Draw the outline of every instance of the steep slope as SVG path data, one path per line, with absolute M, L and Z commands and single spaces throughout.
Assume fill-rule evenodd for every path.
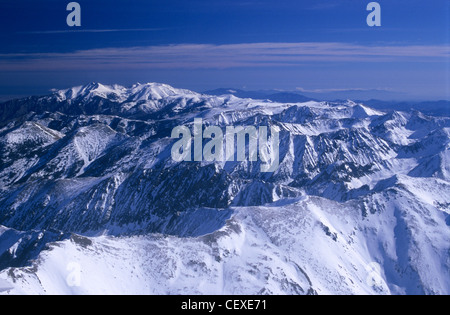
M 237 98 L 231 95 L 210 96 L 155 83 L 139 84 L 129 87 L 93 84 L 54 92 L 51 96 L 29 98 L 0 104 L 0 225 L 4 226 L 0 232 L 1 280 L 16 280 L 15 292 L 40 293 L 44 292 L 85 293 L 102 292 L 101 280 L 110 284 L 112 294 L 129 275 L 128 265 L 140 269 L 139 277 L 127 283 L 126 292 L 177 293 L 186 285 L 191 293 L 394 293 L 449 293 L 449 210 L 449 138 L 450 118 L 426 116 L 419 112 L 381 112 L 353 102 L 314 102 L 288 104 Z M 261 162 L 174 162 L 171 157 L 171 149 L 176 140 L 170 138 L 173 127 L 184 125 L 192 130 L 194 118 L 201 118 L 205 126 L 264 126 L 276 128 L 280 133 L 279 166 L 274 173 L 261 173 Z M 103 277 L 90 287 L 68 288 L 65 279 L 67 260 L 83 261 L 90 274 Z M 172 261 L 163 271 L 177 276 L 162 279 L 140 260 L 137 266 L 126 252 L 140 251 L 142 247 L 152 249 L 144 256 L 156 266 L 165 265 L 164 259 Z M 109 282 L 114 269 L 98 270 L 97 259 L 122 269 L 117 282 Z M 365 280 L 377 265 L 377 285 Z M 192 277 L 201 277 L 205 285 L 187 284 Z M 193 258 L 189 250 L 200 253 L 198 261 Z M 61 271 L 50 276 L 51 269 Z
M 233 216 L 224 227 L 210 234 L 193 238 L 170 237 L 159 235 L 119 238 L 102 237 L 92 238 L 76 238 L 52 245 L 30 268 L 10 270 L 0 274 L 0 279 L 7 281 L 15 288 L 9 293 L 120 294 L 353 294 L 445 294 L 449 292 L 448 227 L 445 222 L 445 213 L 418 199 L 400 185 L 386 192 L 374 194 L 363 199 L 342 204 L 318 197 L 308 197 L 282 205 L 272 206 L 235 208 Z M 423 183 L 415 181 L 408 184 L 422 187 Z M 420 191 L 423 196 L 432 196 L 430 191 Z

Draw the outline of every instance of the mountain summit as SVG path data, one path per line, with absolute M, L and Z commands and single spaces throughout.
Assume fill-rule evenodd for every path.
M 384 294 L 446 294 L 450 293 L 449 260 L 450 118 L 427 116 L 419 112 L 379 111 L 353 101 L 288 103 L 201 94 L 156 83 L 128 86 L 92 84 L 54 92 L 50 95 L 16 100 L 0 104 L 0 270 L 0 278 L 10 293 L 89 293 L 296 294 L 357 293 Z M 194 118 L 201 118 L 206 126 L 267 126 L 280 130 L 280 166 L 274 173 L 260 173 L 261 161 L 176 162 L 171 159 L 172 131 L 175 126 L 193 127 Z M 55 276 L 65 280 L 70 262 L 78 262 L 86 278 L 75 288 L 64 281 L 51 281 Z M 109 287 L 101 286 L 108 279 Z
M 22 115 L 32 112 L 39 114 L 46 112 L 60 112 L 64 114 L 75 115 L 92 115 L 96 114 L 119 115 L 125 117 L 142 117 L 148 114 L 159 110 L 170 103 L 175 102 L 180 98 L 187 98 L 192 99 L 198 97 L 197 93 L 186 90 L 176 89 L 168 85 L 156 83 L 140 84 L 136 84 L 130 87 L 125 87 L 118 85 L 103 85 L 99 83 L 91 83 L 84 86 L 79 86 L 64 90 L 56 90 L 50 95 L 43 97 L 30 97 L 25 99 L 13 100 L 0 105 L 0 122 L 3 123 Z

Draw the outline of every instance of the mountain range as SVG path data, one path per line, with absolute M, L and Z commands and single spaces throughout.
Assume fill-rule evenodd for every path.
M 129 86 L 92 84 L 55 91 L 51 95 L 12 100 L 0 104 L 0 292 L 7 294 L 100 294 L 105 293 L 136 294 L 450 294 L 450 181 L 450 118 L 444 114 L 431 116 L 417 110 L 378 109 L 364 102 L 342 101 L 321 101 L 281 93 L 267 98 L 219 91 L 203 94 L 156 83 Z M 280 130 L 280 166 L 274 173 L 260 173 L 261 162 L 176 162 L 171 159 L 172 128 L 182 125 L 192 127 L 195 118 L 202 118 L 206 125 L 229 126 L 269 126 Z
M 222 88 L 213 90 L 206 91 L 205 94 L 221 96 L 222 95 L 233 95 L 240 98 L 249 98 L 266 100 L 270 100 L 274 102 L 288 103 L 292 103 L 323 100 L 336 103 L 345 101 L 351 99 L 358 103 L 363 103 L 375 109 L 386 111 L 390 111 L 394 110 L 401 111 L 407 111 L 416 110 L 428 115 L 450 117 L 450 100 L 430 101 L 399 101 L 398 99 L 406 98 L 407 96 L 400 94 L 398 95 L 388 91 L 380 90 L 345 90 L 333 92 L 310 92 L 269 90 L 251 91 L 227 88 Z M 380 99 L 374 98 L 375 97 L 380 97 Z

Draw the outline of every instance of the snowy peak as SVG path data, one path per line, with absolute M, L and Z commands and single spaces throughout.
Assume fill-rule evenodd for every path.
M 385 115 L 385 113 L 370 108 L 364 105 L 360 104 L 355 104 L 353 107 L 353 117 L 356 118 L 365 118 L 373 116 L 381 116 Z
M 78 101 L 83 100 L 88 101 L 96 96 L 107 99 L 116 100 L 120 98 L 125 92 L 125 88 L 118 85 L 110 86 L 103 85 L 99 83 L 91 83 L 84 86 L 79 86 L 64 90 L 55 91 L 53 95 L 56 95 L 60 101 L 73 100 L 73 101 L 78 100 Z
M 165 98 L 186 95 L 191 95 L 198 94 L 191 91 L 186 90 L 176 89 L 166 84 L 154 83 L 141 84 L 137 84 L 132 86 L 128 91 L 129 96 L 129 100 L 134 101 L 160 100 Z
M 45 144 L 49 143 L 54 142 L 64 137 L 64 135 L 57 131 L 48 128 L 38 123 L 32 122 L 25 122 L 21 127 L 7 134 L 4 139 L 6 144 L 23 145 L 27 143 L 29 144 L 33 142 Z
M 50 96 L 29 98 L 0 104 L 0 270 L 0 278 L 25 292 L 73 292 L 62 281 L 57 289 L 51 280 L 56 269 L 63 280 L 67 261 L 81 261 L 87 278 L 118 279 L 108 289 L 155 293 L 303 294 L 322 293 L 450 293 L 448 253 L 450 165 L 450 118 L 425 116 L 418 112 L 382 112 L 352 101 L 289 103 L 200 94 L 157 83 L 137 84 L 130 86 L 92 84 L 59 91 Z M 261 173 L 261 161 L 233 161 L 176 162 L 170 157 L 175 140 L 170 137 L 173 127 L 184 125 L 191 129 L 195 118 L 201 118 L 205 126 L 238 126 L 275 127 L 279 132 L 279 167 L 272 173 Z M 80 292 L 105 293 L 101 280 L 82 288 Z M 377 284 L 367 280 L 367 269 L 371 265 L 380 270 Z M 45 251 L 46 244 L 55 241 L 55 251 Z M 198 279 L 212 286 L 198 288 Z M 117 278 L 110 270 L 121 273 Z M 34 268 L 7 268 L 29 266 Z
M 130 87 L 126 87 L 119 85 L 104 85 L 100 83 L 90 83 L 84 86 L 79 86 L 64 90 L 55 91 L 54 95 L 58 96 L 60 101 L 71 100 L 81 100 L 88 101 L 95 97 L 99 97 L 116 102 L 126 102 L 155 101 L 170 97 L 198 94 L 187 90 L 176 89 L 166 84 L 154 83 L 150 83 L 142 84 L 138 83 Z
M 166 106 L 184 99 L 184 103 L 195 102 L 200 102 L 204 100 L 200 94 L 187 90 L 177 89 L 165 84 L 156 83 L 136 84 L 130 87 L 126 87 L 119 85 L 105 85 L 98 83 L 91 83 L 84 86 L 75 87 L 68 89 L 56 91 L 50 96 L 39 98 L 33 102 L 27 102 L 24 106 L 27 110 L 39 113 L 45 109 L 54 108 L 50 111 L 57 111 L 68 114 L 104 114 L 130 117 L 131 116 L 147 115 L 153 113 L 163 110 Z

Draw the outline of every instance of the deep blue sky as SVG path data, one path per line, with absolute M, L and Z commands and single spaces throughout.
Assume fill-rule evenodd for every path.
M 122 1 L 102 0 L 79 0 L 82 10 L 82 28 L 69 28 L 66 23 L 68 0 L 0 0 L 0 98 L 12 95 L 45 94 L 52 88 L 64 88 L 93 81 L 129 85 L 138 82 L 162 82 L 199 91 L 221 87 L 321 91 L 379 89 L 389 91 L 406 99 L 449 99 L 449 67 L 450 45 L 449 40 L 450 0 L 380 0 L 382 11 L 382 28 L 369 28 L 366 23 L 368 0 L 242 0 L 238 1 L 194 0 L 126 0 Z

